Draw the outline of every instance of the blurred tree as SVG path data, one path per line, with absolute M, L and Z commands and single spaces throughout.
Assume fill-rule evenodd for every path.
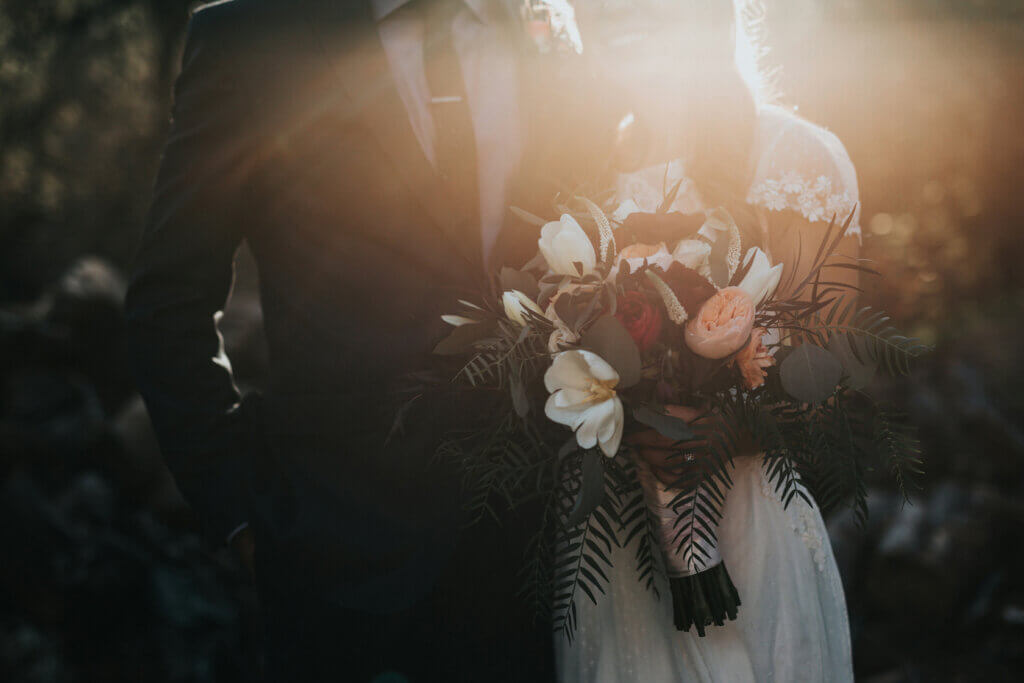
M 99 254 L 122 266 L 130 258 L 149 196 L 149 187 L 162 137 L 181 36 L 190 3 L 179 0 L 5 0 L 0 8 L 0 300 L 32 298 L 82 253 Z

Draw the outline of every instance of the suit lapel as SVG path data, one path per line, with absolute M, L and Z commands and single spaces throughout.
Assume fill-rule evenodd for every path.
M 334 79 L 355 115 L 372 134 L 383 151 L 391 160 L 402 181 L 416 197 L 432 220 L 446 235 L 463 258 L 479 270 L 480 258 L 472 247 L 476 242 L 459 233 L 456 216 L 441 178 L 425 155 L 410 123 L 407 111 L 398 93 L 376 26 L 368 12 L 360 12 L 354 18 L 350 9 L 343 13 L 334 9 L 346 4 L 340 0 L 326 3 L 321 12 L 309 13 L 312 33 L 333 73 Z

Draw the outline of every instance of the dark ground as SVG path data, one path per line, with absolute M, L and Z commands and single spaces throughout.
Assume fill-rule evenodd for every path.
M 187 511 L 160 460 L 146 417 L 122 363 L 120 307 L 125 272 L 138 235 L 165 121 L 186 2 L 166 0 L 1 0 L 0 10 L 0 342 L 0 591 L 0 681 L 252 681 L 258 648 L 255 595 L 230 556 L 201 548 Z M 1024 676 L 1024 428 L 1024 365 L 1018 357 L 1024 325 L 1024 191 L 1024 17 L 1020 2 L 866 1 L 830 3 L 793 2 L 787 18 L 769 13 L 773 63 L 786 65 L 777 80 L 785 100 L 841 136 L 859 170 L 867 251 L 886 277 L 870 284 L 866 299 L 889 310 L 902 324 L 937 347 L 909 382 L 887 389 L 887 398 L 906 409 L 921 432 L 927 469 L 910 506 L 903 506 L 880 472 L 867 528 L 860 531 L 841 513 L 830 520 L 851 614 L 858 679 L 875 682 L 1016 680 Z M 265 362 L 251 265 L 242 257 L 238 290 L 225 319 L 225 335 L 240 382 L 257 386 Z

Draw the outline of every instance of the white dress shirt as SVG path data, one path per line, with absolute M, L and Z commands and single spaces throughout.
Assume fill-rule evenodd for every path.
M 508 206 L 511 179 L 519 165 L 521 153 L 521 123 L 519 114 L 516 50 L 503 24 L 507 19 L 498 0 L 463 0 L 464 6 L 456 13 L 452 27 L 453 43 L 461 65 L 475 137 L 477 157 L 481 239 L 485 264 L 494 246 Z M 410 0 L 373 0 L 372 7 L 378 30 L 400 97 L 406 108 L 410 122 L 427 158 L 435 163 L 434 126 L 423 54 L 426 27 L 423 19 L 415 13 L 397 11 Z

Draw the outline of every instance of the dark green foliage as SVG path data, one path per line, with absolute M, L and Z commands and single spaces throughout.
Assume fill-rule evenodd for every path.
M 779 329 L 788 345 L 777 347 L 779 364 L 769 370 L 766 384 L 752 391 L 739 390 L 737 372 L 728 359 L 711 363 L 686 352 L 681 339 L 662 338 L 679 352 L 660 356 L 656 367 L 648 367 L 623 325 L 610 314 L 617 292 L 594 275 L 572 279 L 588 286 L 563 296 L 554 306 L 571 331 L 580 335 L 580 347 L 593 350 L 620 373 L 619 394 L 631 409 L 627 432 L 653 429 L 676 443 L 661 476 L 670 474 L 671 506 L 677 513 L 671 537 L 691 573 L 701 574 L 707 569 L 728 491 L 734 457 L 763 453 L 766 479 L 784 505 L 817 505 L 826 511 L 848 505 L 861 524 L 867 516 L 865 475 L 876 468 L 889 471 L 903 491 L 920 471 L 917 444 L 910 430 L 863 391 L 873 374 L 905 375 L 926 346 L 897 332 L 883 313 L 845 303 L 848 285 L 822 280 L 825 268 L 845 267 L 871 274 L 863 263 L 832 263 L 832 256 L 853 216 L 840 225 L 833 220 L 812 257 L 812 268 L 802 281 L 783 283 L 784 297 L 773 297 L 758 310 L 757 325 Z M 544 317 L 527 311 L 525 326 L 508 320 L 501 309 L 501 291 L 509 287 L 538 293 L 542 307 L 564 282 L 562 276 L 543 276 L 536 287 L 528 272 L 506 269 L 496 278 L 484 305 L 467 305 L 466 315 L 478 321 L 456 328 L 439 347 L 439 354 L 464 353 L 469 357 L 455 379 L 471 390 L 499 399 L 488 424 L 449 438 L 439 455 L 455 462 L 462 474 L 469 522 L 530 502 L 543 507 L 542 522 L 531 541 L 523 573 L 522 596 L 542 615 L 550 615 L 554 628 L 571 640 L 577 624 L 579 599 L 598 602 L 609 580 L 613 549 L 634 546 L 638 580 L 656 593 L 662 552 L 628 444 L 612 459 L 595 449 L 581 450 L 564 427 L 546 419 L 543 375 L 552 362 L 547 340 L 554 326 Z M 681 404 L 706 406 L 703 419 L 689 424 L 664 412 L 653 390 L 654 379 L 670 384 Z M 578 216 L 591 233 L 599 217 Z

